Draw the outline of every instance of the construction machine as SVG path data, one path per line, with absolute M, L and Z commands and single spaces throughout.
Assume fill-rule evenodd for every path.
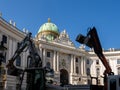
M 111 68 L 108 63 L 103 53 L 100 41 L 98 36 L 97 31 L 95 27 L 91 28 L 89 28 L 89 30 L 86 36 L 85 36 L 81 34 L 78 35 L 76 39 L 76 41 L 82 44 L 84 44 L 89 47 L 93 49 L 95 53 L 99 58 L 102 62 L 105 67 L 106 70 L 104 72 L 104 90 L 120 90 L 120 76 L 114 75 L 114 73 L 113 73 Z
M 18 47 L 15 52 L 11 59 L 7 61 L 9 62 L 7 63 L 6 67 L 8 68 L 8 74 L 10 75 L 19 76 L 20 78 L 20 83 L 17 88 L 18 90 L 22 90 L 21 89 L 22 82 L 24 78 L 24 73 L 27 72 L 27 79 L 26 84 L 27 82 L 26 89 L 27 90 L 45 90 L 45 84 L 46 80 L 45 79 L 45 75 L 48 70 L 48 73 L 50 69 L 46 68 L 48 69 L 47 71 L 45 66 L 43 69 L 42 65 L 42 61 L 36 49 L 36 47 L 32 38 L 31 37 L 32 33 L 28 33 L 24 39 L 19 43 Z M 27 50 L 29 51 L 29 54 L 27 58 L 27 67 L 24 69 L 17 68 L 14 64 L 14 62 L 20 55 L 23 51 L 24 51 Z

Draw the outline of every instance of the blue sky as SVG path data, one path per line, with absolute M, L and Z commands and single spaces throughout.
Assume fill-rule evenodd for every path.
M 28 29 L 29 31 L 33 33 L 33 36 L 35 36 L 38 31 L 40 26 L 44 23 L 46 23 L 48 18 L 51 18 L 51 22 L 55 23 L 58 27 L 60 31 L 63 31 L 65 29 L 69 35 L 70 39 L 74 42 L 76 46 L 77 46 L 81 45 L 75 41 L 76 37 L 79 33 L 86 35 L 88 27 L 92 27 L 95 26 L 97 30 L 102 46 L 104 49 L 115 48 L 119 49 L 120 47 L 120 40 L 119 42 L 120 34 L 120 0 L 0 0 L 0 12 L 2 12 L 2 17 L 9 22 L 11 19 L 15 22 L 16 22 L 17 27 L 21 30 L 24 28 Z

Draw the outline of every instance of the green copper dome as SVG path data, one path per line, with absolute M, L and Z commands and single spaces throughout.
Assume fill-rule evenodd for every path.
M 37 38 L 39 39 L 44 37 L 44 39 L 47 39 L 45 40 L 50 41 L 54 40 L 59 37 L 59 30 L 57 26 L 53 23 L 50 22 L 50 19 L 48 19 L 48 22 L 43 24 L 39 29 L 38 31 Z
M 59 34 L 59 30 L 57 26 L 53 23 L 50 22 L 50 19 L 48 19 L 48 22 L 43 24 L 39 29 L 38 33 L 49 31 L 50 33 L 50 31 L 55 33 L 58 34 Z

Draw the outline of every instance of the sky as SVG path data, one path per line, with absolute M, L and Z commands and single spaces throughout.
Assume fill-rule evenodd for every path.
M 0 0 L 0 12 L 2 13 L 2 17 L 7 21 L 12 20 L 17 23 L 16 24 L 17 28 L 21 29 L 19 30 L 23 30 L 23 28 L 26 28 L 30 33 L 31 31 L 33 36 L 35 36 L 37 33 L 41 25 L 47 22 L 48 18 L 50 18 L 52 23 L 56 24 L 59 29 L 60 33 L 61 32 L 65 29 L 69 36 L 76 46 L 77 47 L 79 47 L 80 44 L 77 42 L 75 40 L 78 34 L 82 33 L 80 34 L 86 35 L 89 27 L 92 28 L 92 27 L 96 27 L 97 31 L 102 47 L 103 48 L 107 50 L 110 48 L 113 48 L 120 49 L 120 39 L 119 41 L 120 35 L 120 0 Z

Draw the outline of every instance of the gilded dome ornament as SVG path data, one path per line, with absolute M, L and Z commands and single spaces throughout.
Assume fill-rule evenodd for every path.
M 48 17 L 48 23 L 52 22 L 51 21 L 50 17 L 49 19 Z

